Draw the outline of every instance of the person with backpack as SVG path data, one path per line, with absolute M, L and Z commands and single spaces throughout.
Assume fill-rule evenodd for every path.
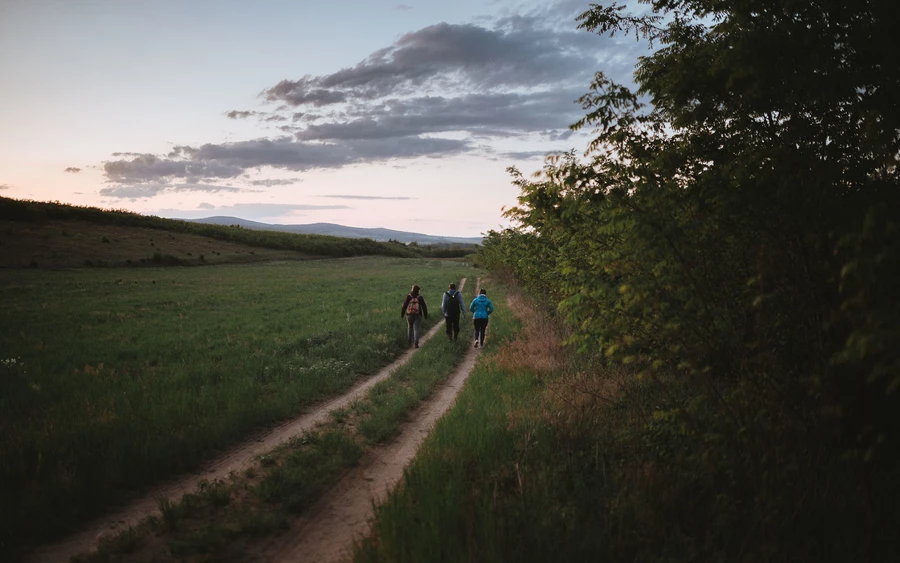
M 419 347 L 419 332 L 422 318 L 428 319 L 427 307 L 424 298 L 419 294 L 420 288 L 418 285 L 413 285 L 411 291 L 406 298 L 401 309 L 401 319 L 406 315 L 408 326 L 408 343 Z
M 461 315 L 465 319 L 464 306 L 461 294 L 456 288 L 456 284 L 451 283 L 448 290 L 443 294 L 441 309 L 446 321 L 446 332 L 449 341 L 457 340 L 460 329 L 459 323 Z
M 475 334 L 475 339 L 474 348 L 484 347 L 485 334 L 489 316 L 494 310 L 492 303 L 487 297 L 485 288 L 481 288 L 480 293 L 470 304 L 469 310 L 473 312 L 473 319 Z

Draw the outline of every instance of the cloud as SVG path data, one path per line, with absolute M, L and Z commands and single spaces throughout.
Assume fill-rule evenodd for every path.
M 374 139 L 459 131 L 483 135 L 507 137 L 565 127 L 578 119 L 583 111 L 576 101 L 583 89 L 571 89 L 525 93 L 502 93 L 470 94 L 454 97 L 435 96 L 406 99 L 390 99 L 380 104 L 354 109 L 346 121 L 333 121 L 309 126 L 297 132 L 296 137 L 300 140 Z
M 257 115 L 258 111 L 236 110 L 231 110 L 225 114 L 227 118 L 234 119 L 243 119 L 248 118 L 252 116 Z
M 518 160 L 532 160 L 538 158 L 542 158 L 555 151 L 545 150 L 538 150 L 534 151 L 527 151 L 509 152 L 501 153 L 501 157 L 505 159 Z
M 290 178 L 286 179 L 271 179 L 253 180 L 248 183 L 255 186 L 262 186 L 269 187 L 287 185 L 292 185 L 298 183 L 303 182 L 303 178 Z
M 408 11 L 413 9 L 413 7 L 405 4 L 397 4 L 394 9 L 398 11 Z
M 68 167 L 64 169 L 64 172 L 71 173 L 77 173 L 81 172 L 82 168 L 72 167 Z
M 0 184 L 0 190 L 7 190 L 12 188 L 12 186 L 8 184 Z
M 399 196 L 395 197 L 385 196 L 351 195 L 320 195 L 316 197 L 340 199 L 363 200 L 412 200 L 417 198 Z
M 354 101 L 369 101 L 389 96 L 430 89 L 484 91 L 523 88 L 556 88 L 560 85 L 580 84 L 584 89 L 603 58 L 607 58 L 614 43 L 611 39 L 575 30 L 560 30 L 543 26 L 538 18 L 515 17 L 498 21 L 501 26 L 491 29 L 473 24 L 437 24 L 403 35 L 391 46 L 374 52 L 355 66 L 322 76 L 305 76 L 297 80 L 283 80 L 262 93 L 267 101 L 285 103 L 291 106 L 322 106 Z
M 575 29 L 574 16 L 586 7 L 576 0 L 562 0 L 527 13 L 463 24 L 438 23 L 403 35 L 384 48 L 372 52 L 355 65 L 329 73 L 282 80 L 259 94 L 271 110 L 233 110 L 224 114 L 231 119 L 253 118 L 274 135 L 238 142 L 214 142 L 196 146 L 176 146 L 169 154 L 117 153 L 102 166 L 108 181 L 116 186 L 105 188 L 110 194 L 154 193 L 182 184 L 199 185 L 240 176 L 251 169 L 265 167 L 296 172 L 427 157 L 434 158 L 474 152 L 490 157 L 498 156 L 491 143 L 499 139 L 561 143 L 570 139 L 569 125 L 581 118 L 584 111 L 575 101 L 586 92 L 595 71 L 600 68 L 617 81 L 628 82 L 637 51 L 644 46 Z M 266 187 L 286 185 L 285 181 L 260 179 L 249 184 Z M 516 159 L 529 158 L 541 151 L 518 151 L 503 156 Z M 410 8 L 402 3 L 396 9 Z
M 110 181 L 122 184 L 151 183 L 172 184 L 175 180 L 184 179 L 194 182 L 200 179 L 235 177 L 249 169 L 264 166 L 295 171 L 336 168 L 354 164 L 381 161 L 398 158 L 433 157 L 463 152 L 471 149 L 468 141 L 417 136 L 388 139 L 356 139 L 340 143 L 300 142 L 289 138 L 263 139 L 221 144 L 206 144 L 199 147 L 177 146 L 166 157 L 144 154 L 130 160 L 107 161 L 103 168 Z M 112 187 L 101 191 L 117 192 Z
M 242 188 L 207 184 L 184 183 L 176 184 L 150 182 L 135 184 L 118 184 L 103 188 L 99 192 L 100 196 L 124 199 L 142 199 L 155 197 L 164 193 L 193 192 L 201 192 L 212 193 L 227 192 L 232 193 L 248 191 Z
M 203 202 L 205 203 L 202 203 L 198 204 L 198 209 L 209 209 L 207 210 L 215 209 L 215 206 L 211 204 Z

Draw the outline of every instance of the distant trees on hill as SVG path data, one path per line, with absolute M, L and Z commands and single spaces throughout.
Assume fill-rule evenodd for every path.
M 74 206 L 55 202 L 26 201 L 0 197 L 0 220 L 39 222 L 50 220 L 74 220 L 187 233 L 259 247 L 297 251 L 319 256 L 342 257 L 365 255 L 382 255 L 404 257 L 460 257 L 473 252 L 474 248 L 463 245 L 442 246 L 418 245 L 406 245 L 361 238 L 343 238 L 323 235 L 303 234 L 241 228 L 240 224 L 227 226 L 176 220 L 138 214 L 123 210 L 107 210 L 91 207 Z

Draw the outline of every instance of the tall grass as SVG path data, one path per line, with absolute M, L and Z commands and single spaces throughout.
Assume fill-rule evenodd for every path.
M 4 509 L 0 513 L 1 553 L 15 553 L 22 545 L 57 535 L 133 490 L 168 475 L 195 467 L 212 451 L 237 440 L 256 427 L 297 413 L 307 404 L 348 387 L 362 374 L 371 373 L 390 362 L 406 347 L 406 326 L 399 316 L 400 305 L 412 282 L 420 285 L 433 313 L 423 329 L 438 321 L 440 296 L 447 283 L 467 275 L 462 264 L 419 260 L 365 258 L 282 264 L 176 269 L 106 270 L 59 272 L 0 272 L 0 288 L 6 300 L 0 314 L 0 348 L 7 361 L 0 368 L 0 479 Z

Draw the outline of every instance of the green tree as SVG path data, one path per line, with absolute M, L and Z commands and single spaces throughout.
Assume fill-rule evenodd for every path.
M 840 413 L 835 429 L 847 446 L 871 457 L 877 444 L 898 437 L 900 370 L 897 324 L 900 302 L 895 287 L 900 259 L 900 175 L 900 68 L 890 60 L 900 49 L 900 13 L 895 2 L 872 0 L 860 2 L 772 0 L 656 0 L 651 15 L 631 16 L 620 6 L 593 6 L 579 18 L 581 28 L 601 33 L 634 34 L 659 47 L 636 65 L 636 93 L 598 74 L 581 102 L 587 113 L 573 128 L 593 128 L 594 137 L 583 160 L 572 153 L 548 160 L 540 178 L 530 181 L 513 169 L 513 182 L 521 188 L 520 204 L 507 213 L 520 224 L 518 229 L 490 235 L 484 251 L 504 249 L 493 257 L 528 282 L 558 296 L 576 344 L 640 366 L 644 371 L 675 370 L 699 379 L 731 414 L 721 386 L 747 380 L 770 387 L 778 398 L 814 413 Z M 747 422 L 735 413 L 733 422 L 740 427 Z

